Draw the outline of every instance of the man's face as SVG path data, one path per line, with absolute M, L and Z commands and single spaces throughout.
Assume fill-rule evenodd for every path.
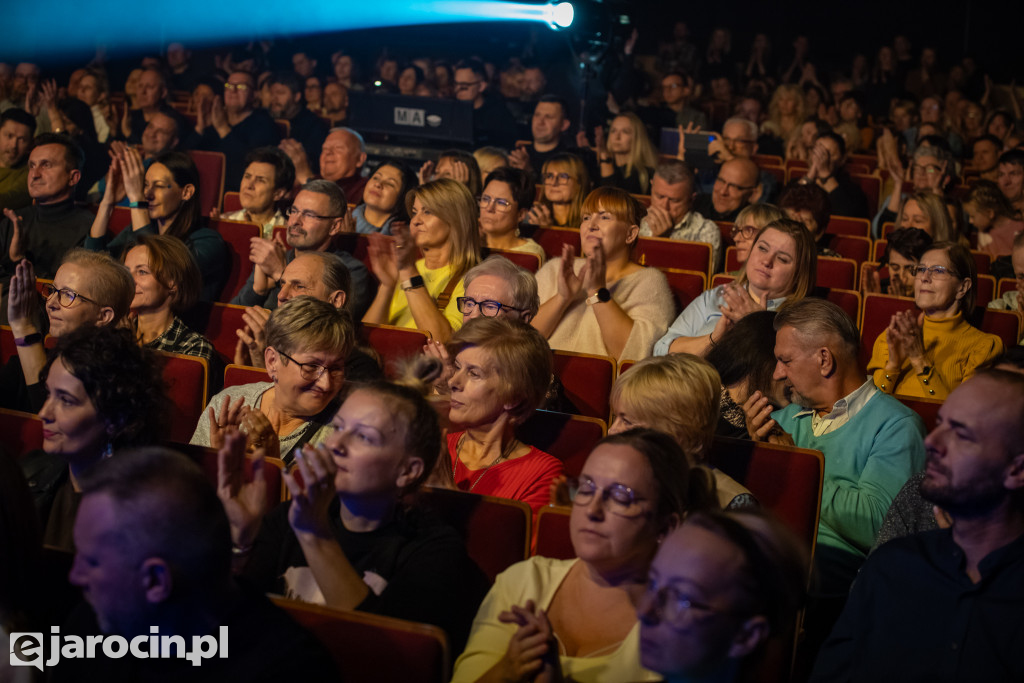
M 142 138 L 142 147 L 145 157 L 155 156 L 172 149 L 177 143 L 177 125 L 173 118 L 161 113 L 154 115 L 144 130 Z
M 536 97 L 543 93 L 547 83 L 543 71 L 535 67 L 527 68 L 523 73 L 521 95 L 531 98 Z
M 65 148 L 59 144 L 47 144 L 35 147 L 30 154 L 28 165 L 28 188 L 30 196 L 40 204 L 49 204 L 67 199 L 71 194 L 80 177 L 79 170 L 68 170 L 65 155 Z
M 29 127 L 8 119 L 0 129 L 0 167 L 11 168 L 20 164 L 24 161 L 32 141 L 31 131 Z
M 273 118 L 278 119 L 284 118 L 287 119 L 298 113 L 300 96 L 299 93 L 295 93 L 286 85 L 280 83 L 276 83 L 270 86 L 270 104 L 268 108 Z
M 19 63 L 15 69 L 12 84 L 12 96 L 16 98 L 23 97 L 27 92 L 30 85 L 38 85 L 40 76 L 40 71 L 37 65 L 30 63 Z
M 691 184 L 685 181 L 670 184 L 656 173 L 653 177 L 651 188 L 651 204 L 667 212 L 674 227 L 691 209 L 695 194 Z
M 319 259 L 313 256 L 298 255 L 284 270 L 281 281 L 281 286 L 278 296 L 278 304 L 280 305 L 298 296 L 311 296 L 322 301 L 328 301 L 330 293 L 323 282 L 323 268 Z
M 324 178 L 335 182 L 341 179 L 354 176 L 365 161 L 366 157 L 365 153 L 361 152 L 359 142 L 353 135 L 345 131 L 335 131 L 327 136 L 323 145 L 320 157 L 320 165 L 321 173 Z
M 481 96 L 485 86 L 484 82 L 474 73 L 472 69 L 456 69 L 454 76 L 454 92 L 456 100 L 474 102 Z
M 1014 202 L 1020 200 L 1024 194 L 1024 167 L 1015 163 L 1000 163 L 998 166 L 998 182 L 1000 189 L 1008 201 Z
M 156 623 L 151 616 L 152 607 L 146 598 L 144 577 L 141 573 L 141 561 L 134 549 L 127 544 L 123 534 L 124 525 L 131 523 L 107 493 L 84 495 L 77 513 L 74 526 L 75 557 L 69 575 L 70 583 L 82 589 L 82 597 L 93 607 L 101 632 L 129 637 L 148 631 L 149 626 Z
M 333 235 L 341 230 L 341 219 L 330 215 L 330 201 L 327 195 L 308 191 L 300 191 L 292 206 L 293 215 L 289 216 L 287 233 L 289 245 L 298 251 L 311 250 L 323 250 L 327 248 Z
M 684 102 L 689 95 L 690 91 L 683 79 L 677 75 L 668 75 L 662 81 L 661 86 L 663 99 L 666 105 L 671 106 Z
M 712 194 L 712 202 L 715 210 L 721 214 L 727 214 L 737 210 L 749 203 L 750 198 L 757 187 L 758 180 L 756 174 L 756 168 L 752 169 L 747 166 L 748 162 L 729 161 L 723 164 L 715 181 Z
M 186 65 L 189 57 L 189 53 L 181 43 L 171 43 L 167 49 L 166 59 L 168 66 L 172 69 L 177 69 Z
M 1000 148 L 989 140 L 979 140 L 973 144 L 973 152 L 972 163 L 975 169 L 982 173 L 995 169 L 998 164 L 998 159 L 1000 152 Z
M 748 97 L 741 100 L 737 107 L 736 114 L 751 121 L 756 124 L 761 124 L 762 109 L 761 104 L 757 99 Z
M 748 126 L 736 122 L 724 124 L 722 135 L 722 139 L 726 147 L 733 155 L 743 158 L 749 158 L 756 152 L 757 146 L 757 140 L 756 135 L 751 134 Z
M 826 408 L 818 397 L 822 386 L 822 375 L 818 348 L 811 344 L 791 326 L 783 326 L 776 334 L 775 354 L 777 361 L 773 379 L 784 383 L 784 389 L 786 396 L 790 401 L 806 408 L 819 409 Z
M 143 72 L 139 79 L 136 91 L 136 100 L 139 107 L 144 109 L 157 107 L 166 94 L 166 90 L 161 77 L 156 71 L 148 70 Z
M 514 309 L 516 305 L 513 296 L 512 289 L 509 283 L 496 275 L 486 274 L 475 277 L 466 288 L 465 297 L 476 301 L 477 305 L 468 312 L 463 314 L 463 323 L 484 315 L 481 309 L 481 304 L 488 301 L 502 304 L 502 308 L 498 312 L 499 317 L 521 318 L 524 314 Z
M 536 105 L 531 124 L 533 138 L 535 143 L 548 144 L 556 143 L 566 127 L 566 121 L 561 105 L 555 102 L 540 102 Z
M 731 101 L 732 95 L 732 86 L 728 78 L 723 77 L 713 79 L 711 82 L 712 96 L 717 100 L 727 102 Z
M 251 74 L 240 72 L 234 72 L 229 77 L 225 85 L 224 96 L 225 108 L 230 112 L 237 113 L 246 111 L 252 108 L 252 104 L 255 94 L 255 84 Z
M 240 201 L 242 208 L 254 214 L 261 214 L 271 209 L 274 202 L 284 194 L 285 190 L 276 190 L 275 185 L 275 169 L 272 164 L 260 162 L 253 162 L 246 168 L 240 186 Z
M 953 514 L 977 514 L 991 510 L 1009 496 L 1007 471 L 1014 457 L 1022 457 L 1022 445 L 1011 438 L 1017 427 L 1014 423 L 1020 413 L 1020 405 L 1011 388 L 1001 382 L 982 376 L 969 380 L 954 390 L 939 409 L 935 427 L 924 440 L 927 456 L 925 476 L 919 489 L 923 497 Z
M 314 73 L 316 62 L 315 60 L 311 60 L 306 53 L 299 52 L 293 55 L 292 61 L 295 72 L 302 78 L 306 78 L 310 76 Z

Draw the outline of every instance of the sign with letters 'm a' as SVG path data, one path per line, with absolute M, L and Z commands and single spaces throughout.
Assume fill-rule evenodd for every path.
M 425 109 L 398 107 L 393 108 L 395 125 L 406 126 L 421 127 L 425 127 Z

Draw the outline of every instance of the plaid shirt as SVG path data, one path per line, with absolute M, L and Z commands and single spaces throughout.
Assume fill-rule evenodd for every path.
M 205 359 L 209 363 L 213 361 L 216 356 L 216 352 L 212 344 L 204 337 L 188 328 L 179 318 L 175 317 L 171 325 L 162 336 L 144 345 L 149 349 L 194 356 Z

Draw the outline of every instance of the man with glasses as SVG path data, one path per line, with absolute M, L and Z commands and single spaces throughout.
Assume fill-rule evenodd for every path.
M 341 189 L 328 179 L 311 180 L 303 186 L 288 213 L 287 243 L 257 237 L 251 239 L 250 260 L 255 266 L 247 282 L 230 303 L 247 306 L 260 306 L 269 310 L 276 308 L 286 266 L 299 254 L 310 251 L 327 252 L 337 255 L 343 261 L 351 276 L 353 313 L 361 317 L 372 299 L 369 274 L 363 263 L 335 245 L 335 237 L 343 231 L 347 209 L 347 204 Z
M 708 124 L 706 116 L 703 112 L 688 106 L 688 101 L 693 92 L 694 82 L 690 75 L 681 71 L 676 71 L 663 76 L 661 84 L 662 105 L 645 109 L 640 112 L 641 118 L 651 131 L 657 134 L 662 127 L 675 128 L 679 126 L 687 127 L 697 130 L 707 130 Z M 653 139 L 659 139 L 656 134 Z
M 492 145 L 507 148 L 514 143 L 516 124 L 501 94 L 489 92 L 486 72 L 483 63 L 477 59 L 467 59 L 456 64 L 454 74 L 454 92 L 456 100 L 473 103 L 473 126 L 474 146 Z
M 682 161 L 673 159 L 661 162 L 656 168 L 651 185 L 651 204 L 640 226 L 640 236 L 703 242 L 709 244 L 712 250 L 712 265 L 718 267 L 721 250 L 721 234 L 717 225 L 693 209 L 696 194 L 694 172 Z
M 736 158 L 722 164 L 710 194 L 701 194 L 697 197 L 694 208 L 704 216 L 715 221 L 734 221 L 739 212 L 748 204 L 759 201 L 763 191 L 760 181 L 760 171 L 756 164 L 749 159 Z
M 249 151 L 258 147 L 278 144 L 280 140 L 278 129 L 267 110 L 254 108 L 255 92 L 255 81 L 250 73 L 243 71 L 233 71 L 225 83 L 223 97 L 215 96 L 208 112 L 202 107 L 197 113 L 196 132 L 201 136 L 198 149 L 221 152 L 225 155 L 225 186 L 233 188 L 240 182 L 246 167 L 245 159 Z

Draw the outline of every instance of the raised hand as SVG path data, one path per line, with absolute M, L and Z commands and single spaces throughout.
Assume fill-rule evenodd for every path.
M 276 280 L 281 277 L 286 266 L 286 259 L 287 245 L 278 240 L 270 240 L 260 237 L 252 237 L 250 241 L 250 249 L 249 260 L 269 278 Z
M 6 218 L 10 221 L 12 228 L 10 245 L 9 246 L 9 258 L 13 263 L 17 263 L 25 258 L 23 239 L 23 218 L 18 216 L 14 211 L 8 208 L 4 208 L 3 212 Z
M 256 451 L 252 466 L 252 478 L 247 482 L 245 474 L 247 437 L 232 427 L 224 437 L 224 442 L 218 451 L 218 477 L 217 492 L 229 520 L 234 546 L 243 548 L 250 547 L 257 536 L 260 524 L 268 509 L 267 490 L 264 468 L 266 466 L 262 449 Z
M 577 276 L 574 269 L 575 259 L 575 250 L 573 246 L 564 243 L 562 251 L 562 257 L 558 274 L 557 289 L 558 294 L 563 300 L 571 302 L 579 298 L 583 287 L 583 280 L 590 265 L 589 259 Z
M 120 165 L 125 191 L 130 202 L 139 202 L 145 198 L 145 180 L 146 170 L 141 155 L 135 147 L 124 146 L 119 156 Z
M 505 654 L 501 661 L 502 678 L 506 681 L 533 681 L 546 664 L 558 667 L 558 648 L 550 623 L 543 610 L 538 610 L 532 600 L 521 606 L 514 605 L 510 609 L 499 614 L 499 621 L 519 626 L 511 638 Z M 560 678 L 560 670 L 555 678 Z
M 26 260 L 21 260 L 17 265 L 9 283 L 8 300 L 8 319 L 15 337 L 23 337 L 27 334 L 36 331 L 34 323 L 39 306 L 40 300 L 35 288 L 36 280 L 32 264 Z M 5 208 L 5 213 L 11 211 Z
M 588 295 L 606 286 L 606 263 L 603 245 L 598 241 L 586 256 L 587 261 L 584 267 L 580 272 L 580 276 L 583 282 L 582 287 L 583 291 Z
M 646 216 L 646 223 L 651 232 L 652 236 L 659 237 L 667 237 L 674 226 L 668 211 L 658 206 L 652 205 L 648 210 Z
M 392 232 L 398 270 L 413 268 L 415 267 L 416 257 L 417 251 L 415 243 L 407 223 L 393 223 Z
M 247 452 L 253 452 L 261 448 L 267 457 L 280 458 L 280 442 L 277 434 L 266 415 L 261 411 L 244 405 L 241 411 L 241 420 L 238 430 L 247 436 Z
M 279 147 L 292 161 L 296 171 L 296 179 L 300 182 L 304 182 L 310 178 L 313 174 L 305 150 L 297 140 L 290 138 L 286 138 L 279 143 Z
M 265 367 L 264 352 L 267 346 L 265 329 L 270 317 L 270 311 L 260 307 L 248 307 L 243 313 L 244 327 L 235 331 L 238 338 L 234 360 L 236 364 L 248 365 L 261 368 Z
M 434 161 L 428 160 L 422 164 L 417 173 L 418 180 L 420 185 L 424 184 L 433 180 L 436 166 Z
M 398 280 L 398 258 L 395 245 L 395 239 L 375 233 L 368 235 L 368 254 L 370 261 L 371 270 L 381 285 L 387 289 L 393 289 Z
M 760 304 L 752 298 L 747 290 L 733 281 L 723 286 L 722 293 L 725 304 L 719 307 L 722 315 L 734 323 L 750 313 L 767 310 L 768 294 L 764 295 Z
M 544 204 L 536 203 L 528 212 L 526 218 L 526 223 L 536 225 L 540 227 L 551 227 L 554 223 L 554 219 L 550 208 Z
M 237 429 L 241 422 L 244 399 L 239 397 L 237 403 L 232 404 L 230 396 L 224 396 L 218 416 L 215 406 L 211 405 L 208 409 L 207 413 L 209 421 L 210 440 L 211 448 L 220 449 L 224 444 L 225 435 L 229 432 L 231 428 Z
M 511 167 L 526 171 L 532 170 L 531 167 L 529 155 L 525 147 L 518 147 L 510 152 L 509 157 L 509 164 Z
M 337 473 L 337 467 L 330 454 L 324 446 L 314 446 L 306 444 L 295 456 L 296 467 L 290 472 L 284 473 L 284 479 L 292 497 L 292 503 L 289 509 L 289 523 L 297 535 L 305 534 L 328 539 L 331 535 L 328 510 L 336 495 L 334 479 Z M 301 476 L 301 483 L 295 475 L 295 469 Z

